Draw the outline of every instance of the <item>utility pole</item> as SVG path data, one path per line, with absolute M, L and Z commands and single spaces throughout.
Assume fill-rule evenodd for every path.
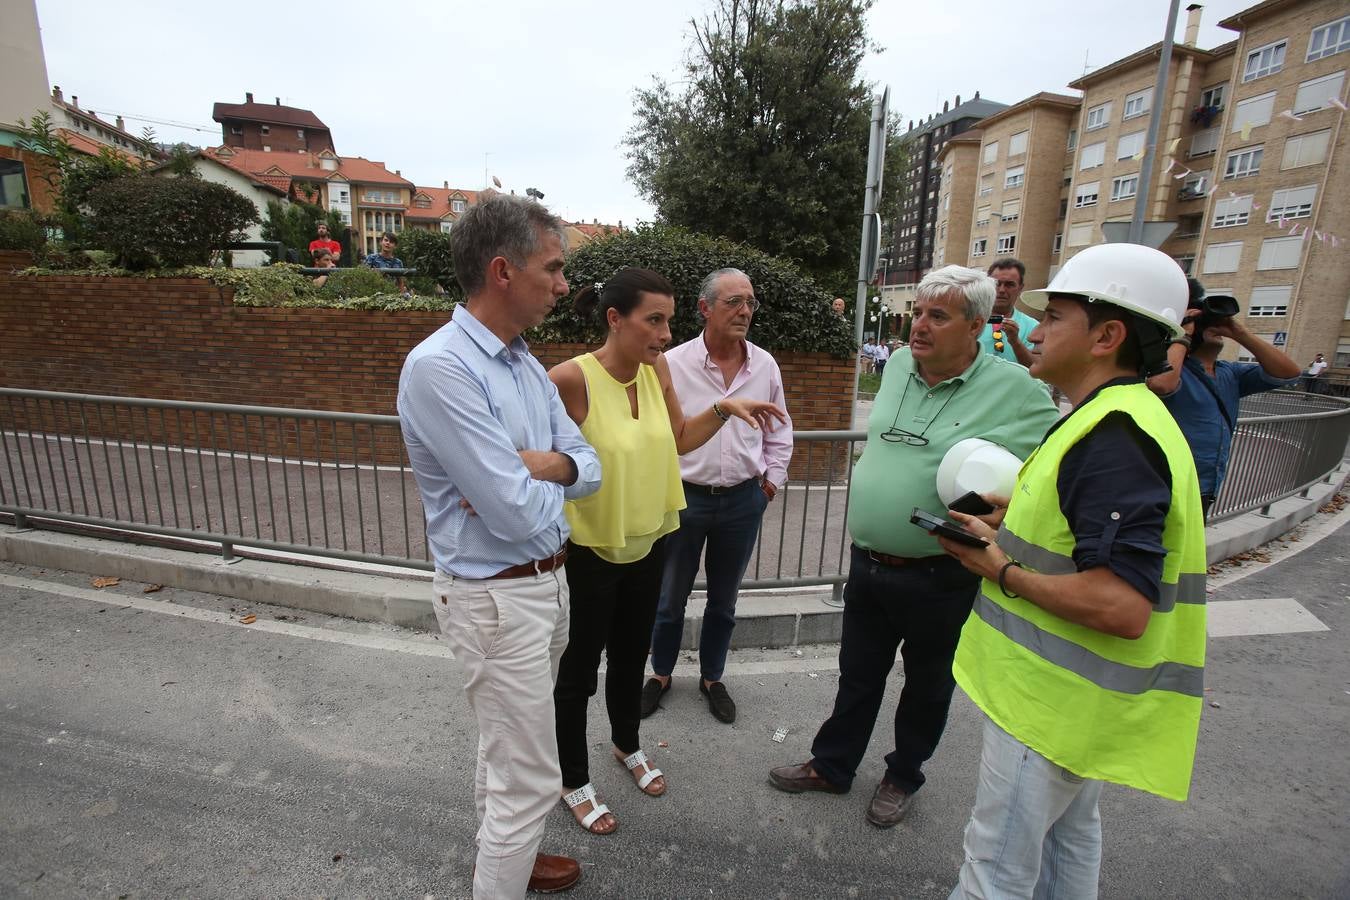
M 1153 167 L 1157 155 L 1156 146 L 1165 98 L 1180 0 L 1171 0 L 1165 34 L 1161 46 L 1159 66 L 1154 89 L 1150 119 L 1145 141 L 1145 153 L 1141 163 L 1134 212 L 1130 224 L 1127 242 L 1143 244 L 1144 221 L 1149 201 Z
M 889 86 L 883 92 L 873 98 L 867 171 L 864 193 L 863 223 L 855 303 L 854 342 L 855 372 L 852 410 L 856 408 L 858 379 L 861 363 L 855 350 L 862 342 L 866 316 L 868 283 L 875 277 L 879 254 L 880 228 L 878 210 L 881 194 L 887 134 L 886 122 L 889 99 Z

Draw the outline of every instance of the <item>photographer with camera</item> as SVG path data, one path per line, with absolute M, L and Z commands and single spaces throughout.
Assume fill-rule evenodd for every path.
M 1239 301 L 1229 296 L 1206 296 L 1203 285 L 1191 277 L 1188 312 L 1182 323 L 1185 336 L 1174 339 L 1167 352 L 1171 370 L 1148 379 L 1148 386 L 1161 397 L 1181 429 L 1195 457 L 1205 518 L 1225 477 L 1241 397 L 1294 384 L 1302 372 L 1296 362 L 1285 353 L 1248 330 L 1239 317 Z M 1237 342 L 1255 358 L 1255 363 L 1232 363 L 1218 359 L 1226 338 Z

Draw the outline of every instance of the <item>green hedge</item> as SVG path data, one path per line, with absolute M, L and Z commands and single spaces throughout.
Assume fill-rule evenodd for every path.
M 676 287 L 676 313 L 671 325 L 675 344 L 696 336 L 703 326 L 696 305 L 699 286 L 710 271 L 727 267 L 739 268 L 749 276 L 761 305 L 755 315 L 749 338 L 769 351 L 826 352 L 842 358 L 853 354 L 853 335 L 846 321 L 834 315 L 829 306 L 832 298 L 791 262 L 767 254 L 740 243 L 693 233 L 681 228 L 643 224 L 634 230 L 595 239 L 568 253 L 565 271 L 574 294 L 587 284 L 604 281 L 625 265 L 648 268 L 663 274 Z M 569 298 L 559 303 L 558 311 L 530 335 L 533 340 L 597 343 L 604 337 L 598 324 L 575 315 Z

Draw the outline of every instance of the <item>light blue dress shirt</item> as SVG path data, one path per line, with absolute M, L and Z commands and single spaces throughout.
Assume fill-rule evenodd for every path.
M 404 439 L 425 509 L 429 544 L 436 569 L 464 579 L 484 579 L 506 568 L 555 554 L 570 536 L 562 501 L 587 496 L 600 487 L 600 460 L 566 412 L 555 386 L 519 336 L 508 347 L 460 304 L 455 308 L 451 321 L 424 340 L 405 359 L 396 400 Z M 578 478 L 569 486 L 532 479 L 517 450 L 557 450 L 574 461 Z M 476 515 L 461 507 L 460 499 L 467 499 Z

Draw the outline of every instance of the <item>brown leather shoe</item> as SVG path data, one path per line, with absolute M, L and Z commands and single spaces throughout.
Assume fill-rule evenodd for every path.
M 809 762 L 801 764 L 774 768 L 769 772 L 769 782 L 778 789 L 790 793 L 797 793 L 814 791 L 838 794 L 848 793 L 849 788 L 838 786 L 819 776 L 813 771 Z
M 566 857 L 539 853 L 536 858 L 528 884 L 528 891 L 538 893 L 555 893 L 567 890 L 576 884 L 581 879 L 581 868 L 577 860 Z
M 865 816 L 866 820 L 877 827 L 886 828 L 894 826 L 903 819 L 908 810 L 911 794 L 883 779 L 876 789 Z

